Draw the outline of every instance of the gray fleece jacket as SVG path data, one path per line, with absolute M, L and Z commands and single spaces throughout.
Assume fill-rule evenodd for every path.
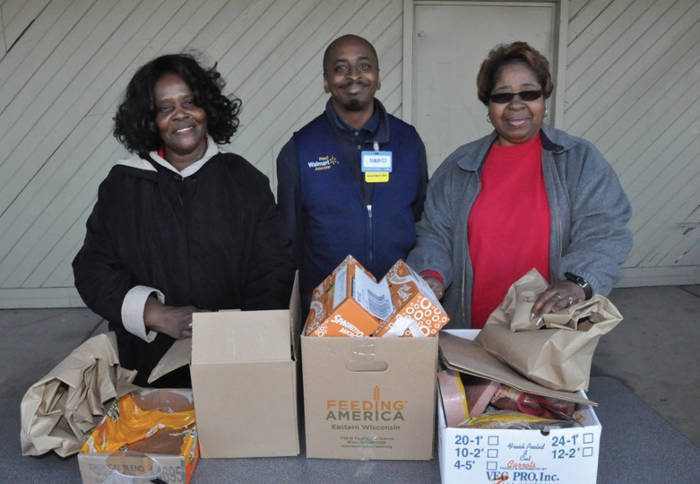
M 549 202 L 551 219 L 549 259 L 550 282 L 562 281 L 567 271 L 587 279 L 595 293 L 607 295 L 621 275 L 620 265 L 625 261 L 632 246 L 632 236 L 626 225 L 631 216 L 631 207 L 615 173 L 597 149 L 589 142 L 543 124 L 541 132 L 543 148 L 542 155 L 543 174 Z M 468 221 L 471 209 L 479 193 L 481 185 L 481 171 L 489 150 L 498 135 L 494 133 L 460 147 L 445 160 L 430 179 L 423 215 L 416 227 L 417 235 L 416 245 L 407 258 L 409 265 L 418 271 L 431 270 L 438 272 L 443 278 L 446 289 L 443 304 L 451 319 L 450 329 L 471 327 L 471 307 L 473 274 L 468 245 Z

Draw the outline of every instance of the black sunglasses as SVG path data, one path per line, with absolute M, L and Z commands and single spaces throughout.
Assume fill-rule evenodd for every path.
M 516 93 L 501 93 L 491 94 L 489 97 L 490 101 L 499 104 L 503 104 L 508 103 L 512 101 L 516 95 L 523 101 L 533 101 L 540 98 L 543 95 L 542 90 L 526 90 Z

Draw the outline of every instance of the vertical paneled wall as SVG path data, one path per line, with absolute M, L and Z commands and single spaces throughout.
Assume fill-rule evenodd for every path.
M 378 51 L 383 84 L 379 96 L 392 114 L 401 114 L 402 36 L 402 0 L 116 0 L 0 0 L 0 194 L 0 307 L 50 307 L 82 304 L 73 286 L 71 262 L 83 239 L 85 221 L 95 200 L 98 186 L 116 160 L 126 155 L 111 135 L 113 114 L 128 80 L 139 66 L 158 55 L 186 50 L 201 54 L 206 63 L 216 62 L 227 81 L 227 90 L 244 100 L 240 128 L 228 149 L 243 155 L 269 177 L 275 187 L 274 161 L 278 151 L 293 132 L 322 111 L 327 96 L 322 92 L 321 61 L 323 50 L 332 39 L 344 33 L 358 33 L 373 42 Z
M 573 0 L 569 2 L 568 52 L 565 121 L 567 131 L 592 141 L 613 165 L 632 203 L 634 213 L 630 226 L 634 234 L 634 248 L 624 268 L 626 285 L 692 283 L 700 282 L 700 4 L 695 0 L 658 1 L 648 0 Z
M 0 307 L 42 307 L 82 305 L 74 287 L 70 264 L 82 241 L 85 221 L 95 200 L 98 185 L 114 162 L 125 154 L 111 136 L 112 118 L 123 89 L 136 68 L 159 54 L 186 51 L 198 52 L 207 64 L 217 62 L 228 83 L 227 90 L 244 100 L 240 129 L 228 149 L 248 158 L 275 183 L 274 158 L 293 131 L 320 113 L 328 96 L 322 92 L 321 55 L 329 41 L 343 33 L 359 33 L 373 42 L 379 52 L 382 84 L 378 95 L 392 113 L 401 116 L 403 0 L 0 0 Z M 614 166 L 633 203 L 635 246 L 625 268 L 625 285 L 700 282 L 700 0 L 569 0 L 564 129 L 593 141 Z

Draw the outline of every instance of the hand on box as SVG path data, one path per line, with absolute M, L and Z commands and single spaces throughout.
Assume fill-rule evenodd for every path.
M 540 293 L 536 299 L 532 309 L 532 319 L 541 316 L 542 314 L 555 312 L 561 310 L 585 300 L 585 292 L 579 285 L 571 281 L 566 280 L 559 281 L 549 286 L 544 292 Z
M 155 296 L 150 296 L 147 300 L 144 311 L 144 321 L 147 328 L 167 335 L 175 339 L 184 339 L 192 336 L 192 315 L 195 309 L 193 306 L 173 306 L 161 304 Z
M 444 284 L 436 277 L 429 274 L 425 273 L 421 275 L 433 292 L 438 300 L 442 299 L 444 292 Z

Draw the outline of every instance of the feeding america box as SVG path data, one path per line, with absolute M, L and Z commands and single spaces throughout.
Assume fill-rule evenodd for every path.
M 411 338 L 389 337 L 382 338 L 356 337 L 350 338 L 301 336 L 306 440 L 306 456 L 310 458 L 373 460 L 430 460 L 433 455 L 438 338 Z

